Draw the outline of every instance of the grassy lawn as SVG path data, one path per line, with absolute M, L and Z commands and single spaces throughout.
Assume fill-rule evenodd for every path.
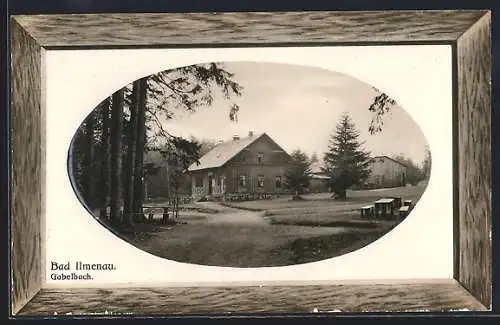
M 262 200 L 238 202 L 230 202 L 228 205 L 240 208 L 252 210 L 268 210 L 291 209 L 298 209 L 310 207 L 325 206 L 338 210 L 360 207 L 368 203 L 371 203 L 381 198 L 395 196 L 401 196 L 404 200 L 409 199 L 415 202 L 419 199 L 425 189 L 425 186 L 410 186 L 406 187 L 392 188 L 387 189 L 365 190 L 354 191 L 354 190 L 347 191 L 347 199 L 344 201 L 339 201 L 332 199 L 330 193 L 306 194 L 302 196 L 305 200 L 292 201 L 290 195 L 284 195 L 278 198 L 270 200 Z
M 154 255 L 177 261 L 196 264 L 235 267 L 253 267 L 282 266 L 317 261 L 341 255 L 359 249 L 378 239 L 398 224 L 399 220 L 361 219 L 359 208 L 380 198 L 388 196 L 401 196 L 405 199 L 418 200 L 423 192 L 424 187 L 407 187 L 407 188 L 361 191 L 349 191 L 347 201 L 334 201 L 329 194 L 313 194 L 304 196 L 304 200 L 294 201 L 288 196 L 267 200 L 231 203 L 230 205 L 239 209 L 233 209 L 215 204 L 204 205 L 196 204 L 188 205 L 181 210 L 179 219 L 171 225 L 140 225 L 135 229 L 124 234 L 132 244 Z M 262 222 L 244 223 L 243 219 L 251 220 L 257 215 L 264 216 Z
M 381 198 L 393 196 L 401 196 L 404 200 L 409 199 L 415 204 L 421 196 L 425 188 L 422 186 L 413 186 L 409 187 L 375 190 L 353 191 L 348 191 L 348 198 L 344 201 L 339 201 L 332 199 L 329 193 L 312 194 L 303 196 L 304 200 L 292 201 L 290 196 L 284 196 L 271 200 L 236 202 L 227 203 L 228 206 L 255 211 L 266 211 L 266 215 L 270 217 L 275 224 L 289 224 L 326 226 L 345 225 L 345 223 L 354 224 L 363 224 L 367 222 L 376 222 L 379 220 L 368 220 L 360 218 L 360 208 Z
M 298 238 L 283 246 L 276 248 L 271 254 L 273 253 L 279 256 L 284 254 L 288 255 L 289 264 L 299 264 L 317 261 L 342 255 L 362 248 L 378 239 L 391 230 L 397 224 L 393 223 L 367 231 L 357 230 L 352 229 L 336 235 L 326 235 L 309 238 Z
M 328 229 L 321 227 L 306 227 L 279 225 L 271 225 L 267 227 L 259 227 L 232 225 L 196 225 L 181 224 L 154 233 L 150 233 L 148 237 L 136 237 L 132 242 L 138 247 L 154 255 L 173 260 L 194 264 L 236 267 L 253 267 L 282 266 L 312 262 L 340 255 L 362 247 L 382 236 L 390 228 L 362 229 L 355 230 L 342 228 Z

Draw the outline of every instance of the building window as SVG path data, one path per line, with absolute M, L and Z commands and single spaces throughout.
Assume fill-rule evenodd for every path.
M 281 176 L 276 176 L 276 188 L 281 188 L 282 183 L 282 179 Z
M 195 186 L 198 187 L 202 187 L 203 185 L 203 177 L 201 176 L 195 176 Z
M 258 163 L 261 164 L 263 161 L 264 156 L 263 152 L 259 152 L 257 156 Z
M 225 181 L 224 183 L 225 179 L 224 176 L 221 176 L 219 180 L 220 188 L 222 192 L 225 192 Z
M 240 175 L 239 180 L 239 186 L 242 187 L 246 187 L 247 181 L 246 176 L 244 175 Z
M 264 186 L 264 175 L 258 175 L 258 181 L 257 185 L 259 188 L 263 188 Z

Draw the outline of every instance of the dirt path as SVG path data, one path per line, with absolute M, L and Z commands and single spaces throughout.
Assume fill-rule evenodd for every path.
M 264 218 L 264 212 L 249 211 L 225 206 L 215 202 L 199 202 L 195 204 L 208 208 L 220 211 L 220 213 L 212 214 L 207 214 L 207 219 L 203 221 L 204 223 L 215 224 L 221 223 L 228 224 L 240 224 L 260 226 L 268 226 L 269 222 Z
M 136 246 L 154 255 L 176 261 L 204 265 L 239 267 L 252 267 L 281 266 L 320 260 L 347 252 L 374 239 L 364 237 L 370 235 L 371 229 L 361 229 L 354 232 L 346 227 L 319 227 L 280 224 L 275 224 L 265 217 L 262 211 L 250 211 L 221 205 L 215 202 L 196 202 L 197 207 L 219 212 L 213 213 L 188 212 L 179 216 L 179 223 L 154 232 L 135 242 Z

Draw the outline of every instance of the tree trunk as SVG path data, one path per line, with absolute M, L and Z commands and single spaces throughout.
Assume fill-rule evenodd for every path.
M 107 209 L 109 205 L 110 201 L 110 185 L 111 181 L 110 178 L 111 174 L 110 145 L 110 118 L 109 113 L 110 99 L 109 97 L 101 103 L 102 114 L 101 118 L 102 122 L 101 156 L 103 160 L 101 168 L 101 175 L 99 189 L 100 187 L 100 217 L 104 219 L 108 219 L 108 213 Z
M 123 125 L 123 113 L 124 91 L 125 90 L 121 89 L 112 94 L 111 128 L 111 167 L 110 171 L 111 175 L 111 190 L 110 215 L 111 223 L 115 226 L 122 227 L 121 206 L 122 189 L 121 178 L 121 174 L 122 164 L 121 160 L 122 148 L 122 141 L 121 141 Z
M 143 163 L 146 137 L 145 116 L 147 97 L 147 77 L 139 79 L 138 90 L 139 94 L 138 99 L 137 124 L 137 135 L 135 159 L 134 187 L 133 200 L 133 211 L 139 216 L 142 210 L 144 195 L 144 165 Z
M 339 189 L 334 192 L 335 198 L 336 199 L 342 200 L 346 199 L 346 189 Z
M 175 218 L 173 219 L 177 220 L 178 219 L 179 211 L 179 205 L 178 190 L 178 186 L 175 186 L 174 189 L 174 200 L 175 214 Z
M 300 195 L 300 191 L 297 189 L 296 189 L 292 198 L 292 200 L 300 200 L 303 198 Z
M 172 199 L 171 186 L 170 175 L 170 171 L 168 159 L 167 160 L 165 167 L 166 165 L 166 175 L 167 193 L 167 197 L 169 201 Z
M 84 167 L 83 190 L 83 194 L 87 205 L 92 211 L 95 207 L 95 203 L 94 188 L 93 180 L 95 176 L 93 173 L 93 169 L 94 149 L 95 145 L 94 141 L 95 121 L 93 114 L 90 114 L 87 119 L 85 123 L 85 140 L 84 151 Z
M 132 95 L 132 99 L 130 107 L 130 129 L 129 138 L 130 140 L 128 144 L 126 160 L 124 173 L 126 182 L 125 187 L 124 210 L 124 222 L 126 227 L 132 227 L 134 222 L 134 188 L 135 172 L 137 141 L 138 118 L 139 103 L 138 99 L 139 93 L 139 81 L 135 81 L 133 84 Z

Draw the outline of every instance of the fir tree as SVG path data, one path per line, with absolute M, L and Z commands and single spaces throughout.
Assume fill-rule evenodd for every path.
M 329 147 L 324 156 L 324 171 L 330 175 L 330 188 L 336 198 L 342 199 L 346 198 L 346 189 L 354 185 L 360 184 L 367 179 L 370 174 L 369 162 L 370 158 L 370 153 L 362 149 L 363 143 L 359 141 L 359 132 L 356 128 L 349 115 L 344 113 L 337 125 L 335 130 L 331 135 Z
M 299 150 L 294 150 L 291 154 L 293 161 L 290 167 L 286 171 L 284 184 L 286 188 L 294 191 L 293 199 L 295 200 L 300 199 L 300 194 L 302 194 L 305 188 L 309 187 L 311 171 L 310 166 L 311 163 L 305 153 Z

